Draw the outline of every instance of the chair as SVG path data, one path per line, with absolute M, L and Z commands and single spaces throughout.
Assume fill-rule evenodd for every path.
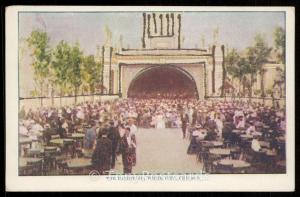
M 45 175 L 51 171 L 51 170 L 55 169 L 56 162 L 56 158 L 55 157 L 57 152 L 56 151 L 56 150 L 49 149 L 45 149 L 44 152 L 44 158 L 43 171 L 44 175 Z
M 231 147 L 230 156 L 232 159 L 239 159 L 241 152 L 240 148 L 238 147 L 233 147 L 232 149 Z
M 32 164 L 29 162 L 28 161 L 28 165 L 31 165 L 32 167 L 32 175 L 35 176 L 41 176 L 43 173 L 43 169 L 42 171 L 43 165 L 43 160 L 39 160 L 41 161 L 33 163 Z

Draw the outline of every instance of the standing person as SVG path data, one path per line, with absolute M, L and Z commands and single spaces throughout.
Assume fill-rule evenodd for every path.
M 92 126 L 95 126 L 90 124 L 86 126 L 87 128 L 84 140 L 84 149 L 92 149 L 95 143 L 97 135 L 96 134 L 96 129 Z
M 112 121 L 111 120 L 109 129 L 108 138 L 111 140 L 112 144 L 112 157 L 111 168 L 113 169 L 115 168 L 115 164 L 117 148 L 119 143 L 120 137 L 119 131 L 118 131 L 117 127 L 114 126 L 114 122 Z
M 130 128 L 130 132 L 131 134 L 135 134 L 137 132 L 137 128 L 135 124 L 134 123 L 134 119 L 133 118 L 129 118 L 128 120 L 128 124 Z
M 135 143 L 133 138 L 132 140 L 132 135 L 130 135 L 130 129 L 128 126 L 125 130 L 125 135 L 121 138 L 120 145 L 120 150 L 122 155 L 123 167 L 123 173 L 126 174 L 131 174 L 132 172 L 132 168 L 135 159 L 132 157 L 135 157 L 135 154 L 133 154 L 133 148 L 136 148 L 136 144 Z
M 64 127 L 63 129 L 63 122 L 59 120 L 58 123 L 58 127 L 57 131 L 60 137 L 60 138 L 64 138 L 66 134 L 66 131 Z
M 182 126 L 183 140 L 186 136 L 186 132 L 188 124 L 189 118 L 188 119 L 188 114 L 186 113 L 182 113 L 181 116 L 181 121 L 182 123 L 181 128 Z
M 107 129 L 103 129 L 103 131 L 99 133 L 97 142 L 96 147 L 93 153 L 92 157 L 92 161 L 93 165 L 98 172 L 102 175 L 104 174 L 108 174 L 109 170 L 111 169 L 112 155 L 112 144 L 111 140 L 107 137 L 108 130 Z

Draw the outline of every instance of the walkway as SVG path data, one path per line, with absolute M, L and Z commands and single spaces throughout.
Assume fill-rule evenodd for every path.
M 187 148 L 189 144 L 189 139 L 182 139 L 182 134 L 180 129 L 139 129 L 136 135 L 137 139 L 137 165 L 133 169 L 133 173 L 138 174 L 142 173 L 145 171 L 152 173 L 199 173 L 202 168 L 202 164 L 196 161 L 196 155 L 187 155 Z M 122 173 L 122 161 L 121 156 L 118 159 L 115 171 L 118 173 Z

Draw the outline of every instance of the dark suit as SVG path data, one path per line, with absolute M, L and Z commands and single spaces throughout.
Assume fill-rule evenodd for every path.
M 182 127 L 183 137 L 184 139 L 186 136 L 186 132 L 188 121 L 189 121 L 188 116 L 187 114 L 181 114 Z
M 136 157 L 134 148 L 130 147 L 127 141 L 127 136 L 125 135 L 121 138 L 120 145 L 120 150 L 122 155 L 123 169 L 124 174 L 131 173 L 132 171 L 132 167 L 136 159 L 135 157 L 135 155 Z M 132 137 L 132 139 L 134 143 L 134 139 Z
M 106 137 L 100 137 L 102 138 L 98 139 L 97 144 L 92 156 L 92 162 L 95 169 L 99 171 L 100 174 L 104 174 L 111 169 L 112 153 L 112 144 L 111 140 Z
M 120 139 L 120 135 L 118 129 L 115 127 L 110 127 L 109 130 L 108 138 L 111 140 L 112 144 L 112 168 L 116 167 L 115 166 L 116 154 Z

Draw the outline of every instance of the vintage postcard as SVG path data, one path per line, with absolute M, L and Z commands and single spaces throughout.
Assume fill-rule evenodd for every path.
M 294 7 L 137 7 L 13 6 L 6 9 L 6 191 L 294 191 L 295 136 L 294 123 Z

